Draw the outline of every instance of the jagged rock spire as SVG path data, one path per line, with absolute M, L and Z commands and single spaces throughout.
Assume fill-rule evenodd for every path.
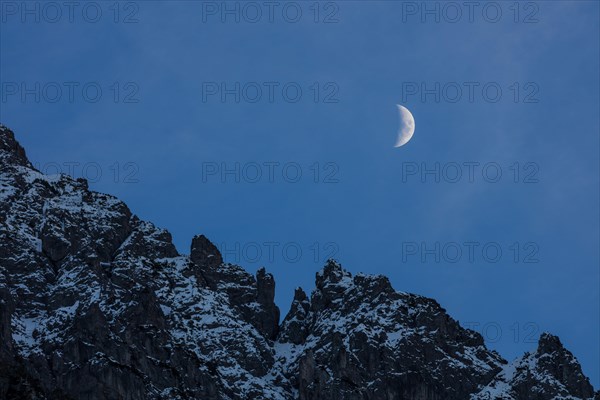
M 14 133 L 4 125 L 0 124 L 0 163 L 9 163 L 11 162 L 20 165 L 32 167 L 29 161 L 27 158 L 25 150 L 15 138 Z
M 218 248 L 203 235 L 197 235 L 192 239 L 190 256 L 192 262 L 199 266 L 210 268 L 215 268 L 223 263 L 223 258 Z

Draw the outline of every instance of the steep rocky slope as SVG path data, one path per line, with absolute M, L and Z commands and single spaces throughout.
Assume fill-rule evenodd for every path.
M 11 131 L 0 125 L 0 399 L 316 399 L 403 399 L 426 400 L 459 399 L 590 399 L 594 392 L 575 358 L 551 335 L 542 335 L 538 350 L 510 364 L 486 347 L 480 334 L 460 327 L 433 299 L 395 291 L 384 276 L 351 275 L 331 260 L 316 277 L 316 288 L 310 296 L 298 287 L 290 310 L 280 324 L 280 312 L 274 301 L 275 281 L 263 268 L 254 277 L 238 266 L 224 263 L 218 249 L 204 236 L 193 237 L 189 256 L 178 254 L 168 232 L 136 217 L 125 204 L 114 197 L 90 191 L 85 180 L 43 175 L 34 169 Z

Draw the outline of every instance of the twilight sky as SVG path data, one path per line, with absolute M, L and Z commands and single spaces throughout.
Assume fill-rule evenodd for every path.
M 82 3 L 0 2 L 0 122 L 13 129 L 37 168 L 51 174 L 59 171 L 89 178 L 92 189 L 118 196 L 139 216 L 169 230 L 180 252 L 188 253 L 192 235 L 203 232 L 222 249 L 226 259 L 253 271 L 263 264 L 277 279 L 277 301 L 285 316 L 296 285 L 311 291 L 315 274 L 330 255 L 353 273 L 386 274 L 396 289 L 433 297 L 464 325 L 483 333 L 488 345 L 509 360 L 535 348 L 540 332 L 556 333 L 581 362 L 596 389 L 600 386 L 599 127 L 599 3 L 595 1 L 483 2 L 468 7 L 462 3 L 368 1 L 312 2 L 98 2 Z M 416 134 L 405 147 L 394 149 L 399 118 L 396 103 L 408 107 L 416 119 Z

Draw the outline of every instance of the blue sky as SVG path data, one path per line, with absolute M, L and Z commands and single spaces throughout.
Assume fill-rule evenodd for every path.
M 141 217 L 171 231 L 179 251 L 187 254 L 192 236 L 201 232 L 227 251 L 226 259 L 254 271 L 262 264 L 276 276 L 278 304 L 286 313 L 296 285 L 312 291 L 315 274 L 331 254 L 350 271 L 389 275 L 395 289 L 435 297 L 455 319 L 483 333 L 489 344 L 509 360 L 533 348 L 541 331 L 555 332 L 578 358 L 596 388 L 600 387 L 599 230 L 599 3 L 594 1 L 521 3 L 501 2 L 458 11 L 438 2 L 425 3 L 434 13 L 424 13 L 422 2 L 285 2 L 271 10 L 260 1 L 257 8 L 229 1 L 225 14 L 221 2 L 144 2 L 98 2 L 68 10 L 30 1 L 28 14 L 20 2 L 2 2 L 0 40 L 1 122 L 13 129 L 34 163 L 49 173 L 72 166 L 75 175 L 90 177 L 92 189 L 119 196 Z M 396 103 L 409 107 L 416 120 L 416 134 L 405 147 L 393 149 L 399 124 Z

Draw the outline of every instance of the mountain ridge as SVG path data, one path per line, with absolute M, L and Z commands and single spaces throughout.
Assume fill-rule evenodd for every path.
M 0 398 L 15 399 L 332 399 L 408 399 L 423 400 L 496 398 L 511 400 L 599 399 L 572 353 L 554 335 L 542 334 L 537 350 L 509 363 L 496 352 L 487 349 L 481 334 L 461 327 L 435 300 L 394 290 L 386 276 L 351 274 L 332 259 L 315 275 L 315 288 L 309 295 L 297 287 L 290 309 L 283 319 L 274 301 L 275 280 L 263 267 L 253 276 L 239 266 L 224 262 L 219 250 L 203 234 L 192 238 L 189 255 L 178 254 L 169 232 L 135 216 L 125 203 L 112 196 L 90 191 L 85 179 L 44 175 L 34 169 L 12 131 L 0 124 L 0 372 Z

